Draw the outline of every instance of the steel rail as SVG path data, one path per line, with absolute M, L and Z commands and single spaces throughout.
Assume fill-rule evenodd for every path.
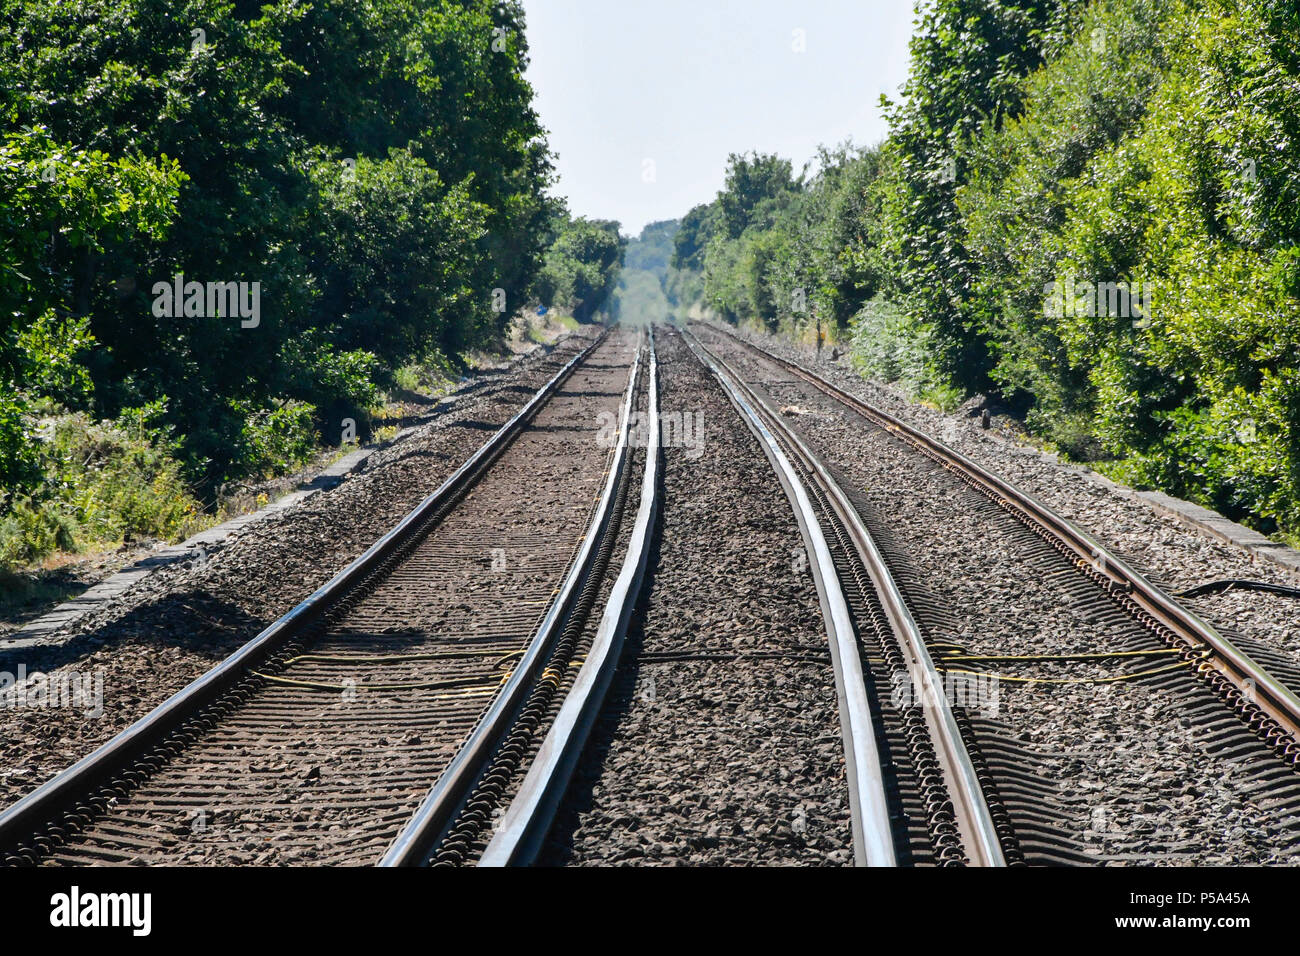
M 656 351 L 652 329 L 649 338 L 648 398 L 647 403 L 648 425 L 640 504 L 625 556 L 586 658 L 519 789 L 477 865 L 486 867 L 525 866 L 535 861 L 604 702 L 618 666 L 632 613 L 635 608 L 651 549 L 651 541 L 659 505 L 658 475 L 660 444 Z
M 1044 535 L 1112 589 L 1129 598 L 1154 622 L 1176 637 L 1190 654 L 1208 646 L 1212 654 L 1198 666 L 1203 671 L 1210 667 L 1227 686 L 1214 685 L 1224 696 L 1234 700 L 1243 713 L 1256 708 L 1276 726 L 1257 730 L 1292 765 L 1300 764 L 1300 698 L 1218 630 L 1138 572 L 1093 535 L 1064 518 L 1033 496 L 1015 487 L 973 461 L 916 428 L 837 387 L 819 375 L 791 361 L 772 354 L 728 332 L 722 335 L 804 380 L 816 388 L 913 445 L 960 476 Z
M 970 865 L 999 867 L 1007 865 L 998 832 L 973 764 L 944 689 L 944 681 L 929 652 L 920 629 L 877 544 L 838 482 L 833 478 L 821 460 L 794 430 L 784 425 L 775 409 L 743 381 L 739 373 L 696 337 L 686 333 L 742 386 L 750 400 L 763 411 L 770 427 L 781 435 L 813 476 L 838 519 L 842 522 L 873 584 L 907 664 L 915 701 L 921 706 L 942 770 Z
M 630 416 L 642 362 L 638 348 L 621 407 L 619 433 L 606 480 L 594 516 L 580 548 L 539 627 L 507 681 L 406 825 L 392 842 L 379 863 L 380 867 L 417 866 L 424 864 L 460 810 L 479 777 L 510 728 L 544 668 L 549 653 L 562 630 L 572 602 L 595 557 L 599 543 L 606 532 L 614 501 L 629 459 L 629 434 Z
M 609 336 L 606 329 L 595 340 L 561 368 L 527 403 L 431 494 L 377 542 L 317 590 L 212 669 L 184 687 L 107 742 L 27 795 L 0 814 L 0 849 L 17 845 L 53 822 L 60 813 L 92 793 L 102 783 L 166 738 L 171 732 L 229 690 L 337 602 L 339 598 L 367 577 L 434 513 L 473 483 L 484 466 L 503 450 L 573 373 Z
M 686 343 L 717 380 L 765 452 L 791 502 L 802 537 L 812 559 L 810 564 L 826 624 L 839 703 L 849 790 L 855 862 L 861 866 L 890 867 L 898 865 L 880 757 L 860 655 L 856 630 L 832 560 L 830 549 L 804 484 L 776 438 L 733 379 L 708 354 L 688 338 Z

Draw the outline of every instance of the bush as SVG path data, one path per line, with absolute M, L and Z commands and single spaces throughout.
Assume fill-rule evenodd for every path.
M 288 472 L 308 461 L 315 453 L 318 443 L 316 408 L 308 403 L 289 401 L 273 409 L 257 409 L 247 413 L 244 427 L 240 435 L 240 461 L 246 473 L 272 476 Z
M 1115 457 L 1110 473 L 1206 503 L 1269 530 L 1300 530 L 1300 160 L 1291 146 L 1300 135 L 1300 60 L 1294 52 L 1294 16 L 1272 0 L 1097 0 L 1083 8 L 1073 32 L 1054 46 L 1045 65 L 1023 82 L 1024 114 L 1003 124 L 985 123 L 970 152 L 970 170 L 956 197 L 978 277 L 969 322 L 991 340 L 996 363 L 990 374 L 1006 393 L 1031 396 L 1030 426 L 1076 458 Z M 1112 314 L 1109 309 L 1045 310 L 1045 285 L 1069 275 L 1086 284 L 1142 282 L 1150 293 L 1148 315 Z
M 154 538 L 170 540 L 182 535 L 199 516 L 202 507 L 184 480 L 181 462 L 174 456 L 175 444 L 157 423 L 166 410 L 160 402 L 129 411 L 115 421 L 94 421 L 84 413 L 52 413 L 32 429 L 32 451 L 43 479 L 29 494 L 11 495 L 0 518 L 0 567 L 11 568 L 43 558 L 58 550 L 73 551 L 96 545 L 115 545 L 125 540 Z
M 46 474 L 55 476 L 58 484 L 48 490 L 49 500 L 62 503 L 76 517 L 78 544 L 112 543 L 139 538 L 171 539 L 196 517 L 201 508 L 183 478 L 181 465 L 171 454 L 173 448 L 155 422 L 162 413 L 161 403 L 147 408 L 127 411 L 117 421 L 93 423 L 83 414 L 64 415 L 45 426 L 51 438 L 43 453 L 46 458 Z
M 392 373 L 391 384 L 408 392 L 427 395 L 439 394 L 447 389 L 457 378 L 454 364 L 443 354 L 435 349 L 419 360 L 403 366 Z
M 909 394 L 915 395 L 933 389 L 941 381 L 928 363 L 929 334 L 925 327 L 914 322 L 902 310 L 883 299 L 877 298 L 866 304 L 851 320 L 850 358 L 855 368 L 864 376 L 891 383 L 900 383 Z
M 70 550 L 75 547 L 78 529 L 74 520 L 57 503 L 37 502 L 27 496 L 12 503 L 0 521 L 0 571 L 16 568 L 40 559 L 58 550 Z

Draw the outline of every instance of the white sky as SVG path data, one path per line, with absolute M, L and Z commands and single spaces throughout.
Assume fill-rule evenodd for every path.
M 558 193 L 568 197 L 573 214 L 621 220 L 624 232 L 635 236 L 647 222 L 680 217 L 694 205 L 711 199 L 722 184 L 727 154 L 752 150 L 775 152 L 794 161 L 796 173 L 821 144 L 834 145 L 850 137 L 861 146 L 876 143 L 888 133 L 878 105 L 881 92 L 895 99 L 906 75 L 912 16 L 912 0 L 524 0 L 531 61 L 527 75 L 537 92 L 537 107 L 557 158 Z M 796 30 L 802 30 L 807 52 L 795 53 Z M 653 161 L 654 182 L 644 181 L 645 161 Z

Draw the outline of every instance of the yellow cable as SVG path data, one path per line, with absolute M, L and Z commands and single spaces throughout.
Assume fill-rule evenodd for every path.
M 265 674 L 257 671 L 249 671 L 253 675 L 270 682 L 284 685 L 331 691 L 368 690 L 366 691 L 424 689 L 445 687 L 448 682 L 418 682 L 403 684 L 365 684 L 349 685 L 300 680 Z M 468 687 L 458 694 L 436 695 L 427 699 L 452 699 L 462 696 L 472 696 L 496 693 L 499 683 L 486 687 Z
M 492 651 L 437 652 L 413 654 L 394 654 L 360 655 L 307 653 L 290 658 L 284 662 L 284 666 L 304 661 L 332 663 L 377 663 L 432 660 L 475 659 L 500 652 Z M 522 650 L 510 652 L 502 656 L 494 663 L 494 667 L 512 658 L 523 654 Z
M 444 688 L 461 681 L 432 681 L 395 684 L 335 684 L 323 682 L 302 680 L 267 674 L 256 670 L 249 670 L 251 674 L 269 682 L 290 686 L 333 691 L 361 690 L 380 691 Z M 287 660 L 285 665 L 304 660 L 347 662 L 378 660 L 415 660 L 429 658 L 437 659 L 443 655 L 381 655 L 373 657 L 359 656 L 355 657 L 305 654 Z M 426 699 L 437 700 L 494 693 L 513 676 L 513 670 L 509 670 L 491 687 L 468 687 L 461 694 L 435 695 Z M 539 682 L 548 682 L 558 686 L 563 676 L 561 672 L 548 667 L 539 678 Z M 509 660 L 523 656 L 524 650 L 509 652 L 497 660 L 493 666 L 497 667 Z M 570 660 L 566 668 L 581 667 L 586 657 Z
M 1183 653 L 1181 648 L 1162 648 L 1150 650 L 1086 653 L 1051 655 L 990 655 L 940 654 L 939 661 L 978 661 L 982 660 L 993 661 L 999 660 L 1014 661 L 1076 661 L 1136 657 Z

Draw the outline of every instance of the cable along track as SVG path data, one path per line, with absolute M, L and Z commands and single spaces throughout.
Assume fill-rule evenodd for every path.
M 941 865 L 1005 866 L 1002 841 L 1009 828 L 989 807 L 981 786 L 982 777 L 968 753 L 942 688 L 942 681 L 884 561 L 844 494 L 808 448 L 737 374 L 693 335 L 684 334 L 689 347 L 712 372 L 762 446 L 789 497 L 805 540 L 827 627 L 840 705 L 849 780 L 855 862 L 869 866 L 897 866 L 901 849 L 913 863 L 905 817 L 918 817 L 930 845 L 916 856 Z M 895 707 L 888 693 L 897 674 L 918 689 L 905 706 Z M 867 630 L 875 638 L 889 674 L 875 674 L 866 650 Z M 899 806 L 909 802 L 893 792 L 906 790 L 913 807 Z M 882 760 L 882 746 L 893 754 Z
M 626 409 L 639 369 L 626 334 L 606 332 L 568 363 L 440 487 L 362 556 L 226 660 L 92 753 L 0 814 L 0 859 L 7 863 L 375 863 L 457 755 L 457 747 L 488 714 L 511 710 L 539 680 L 608 518 L 616 464 L 626 458 Z M 623 442 L 607 452 L 593 440 L 596 408 L 624 413 Z

